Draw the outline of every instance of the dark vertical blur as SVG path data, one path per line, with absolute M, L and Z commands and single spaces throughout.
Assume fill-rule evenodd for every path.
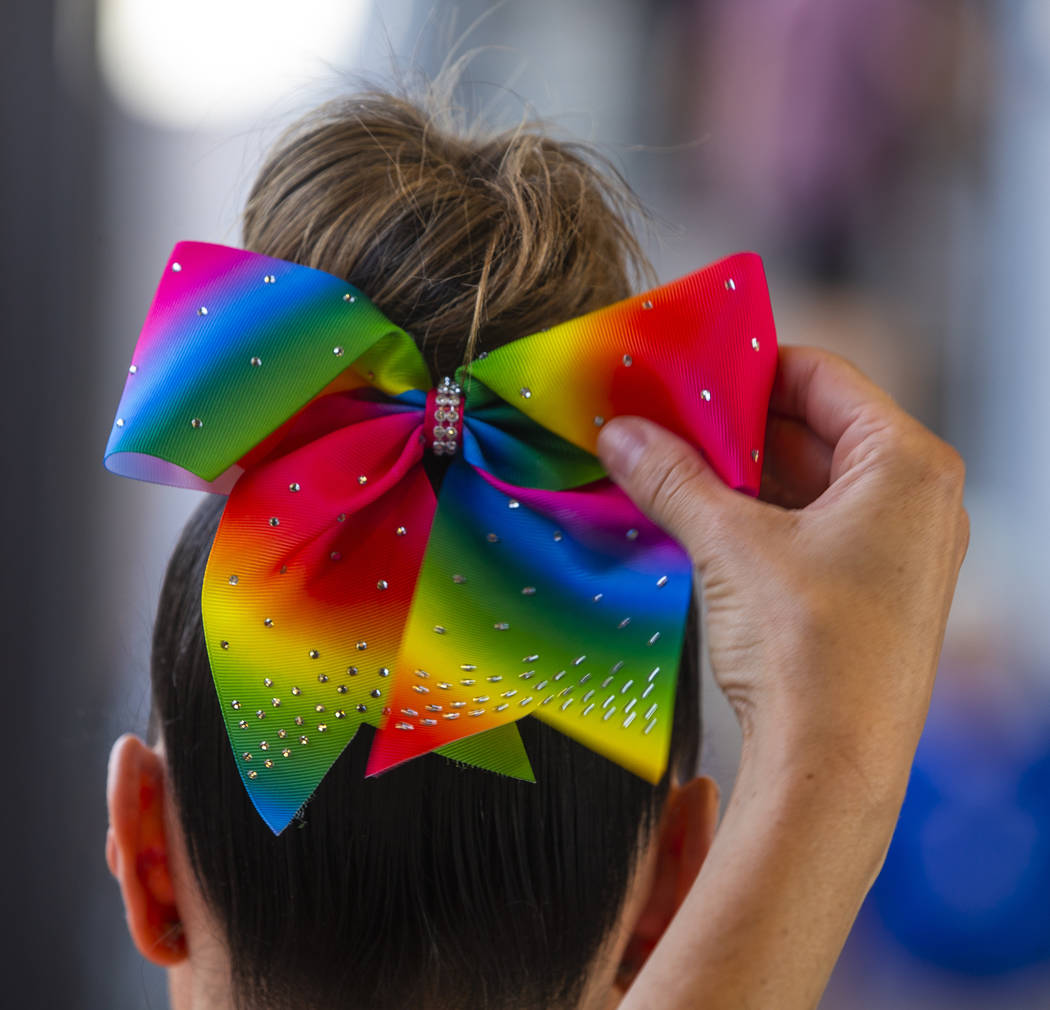
M 0 50 L 3 99 L 0 105 L 0 222 L 0 318 L 3 324 L 0 412 L 4 444 L 2 637 L 4 770 L 3 889 L 0 944 L 3 959 L 0 1004 L 11 1007 L 96 1007 L 100 977 L 124 970 L 112 957 L 128 946 L 110 925 L 119 913 L 115 891 L 102 891 L 101 859 L 105 825 L 100 786 L 104 778 L 106 730 L 101 728 L 107 682 L 99 614 L 90 607 L 102 578 L 95 538 L 97 497 L 87 492 L 97 473 L 104 429 L 86 422 L 98 397 L 94 359 L 99 296 L 95 266 L 103 258 L 97 205 L 99 153 L 98 90 L 91 55 L 92 4 L 37 1 L 4 3 Z

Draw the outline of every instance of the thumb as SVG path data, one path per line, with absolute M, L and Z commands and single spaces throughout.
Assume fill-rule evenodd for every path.
M 645 514 L 675 538 L 690 554 L 695 564 L 703 568 L 717 550 L 724 551 L 727 526 L 736 522 L 755 502 L 729 488 L 718 476 L 698 451 L 676 435 L 647 420 L 637 417 L 617 417 L 603 426 L 598 435 L 597 445 L 599 458 L 615 482 Z

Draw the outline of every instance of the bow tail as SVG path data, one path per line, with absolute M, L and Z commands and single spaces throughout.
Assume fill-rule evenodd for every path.
M 446 475 L 401 652 L 389 716 L 374 740 L 367 773 L 374 774 L 423 753 L 458 743 L 458 759 L 502 772 L 508 738 L 492 734 L 531 714 L 651 782 L 658 781 L 666 766 L 677 672 L 692 582 L 691 564 L 683 550 L 647 519 L 607 480 L 569 492 L 514 488 L 457 459 Z
M 364 723 L 380 726 L 388 701 L 398 647 L 433 518 L 435 497 L 421 465 L 418 414 L 400 413 L 349 424 L 246 472 L 232 489 L 210 556 L 202 592 L 202 612 L 210 663 L 221 708 L 239 772 L 256 809 L 275 833 L 282 831 Z

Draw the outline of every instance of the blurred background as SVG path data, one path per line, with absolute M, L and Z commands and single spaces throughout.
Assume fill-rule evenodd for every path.
M 611 155 L 656 215 L 648 247 L 665 282 L 734 249 L 753 248 L 765 257 L 781 341 L 824 345 L 850 357 L 966 457 L 972 538 L 951 621 L 933 706 L 894 843 L 824 996 L 822 1010 L 1050 1007 L 1050 433 L 1050 5 L 1038 0 L 664 0 L 429 0 L 4 0 L 0 45 L 0 314 L 7 495 L 3 497 L 4 694 L 15 708 L 1 720 L 10 819 L 3 835 L 0 1003 L 7 1006 L 109 1008 L 166 1006 L 162 973 L 139 958 L 125 932 L 118 892 L 103 866 L 105 759 L 113 737 L 146 727 L 148 637 L 164 562 L 196 495 L 114 479 L 100 464 L 135 339 L 170 247 L 181 237 L 239 244 L 238 212 L 264 150 L 294 115 L 354 87 L 359 74 L 389 76 L 392 67 L 435 73 L 454 51 L 477 49 L 459 96 L 467 107 L 508 125 L 532 110 Z M 740 741 L 727 706 L 706 691 L 704 765 L 729 794 Z

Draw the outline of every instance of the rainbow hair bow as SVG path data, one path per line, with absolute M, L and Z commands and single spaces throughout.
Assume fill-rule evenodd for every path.
M 346 281 L 322 271 L 222 245 L 182 241 L 173 249 L 138 341 L 104 460 L 109 471 L 143 480 L 229 494 L 202 584 L 202 613 L 210 666 L 238 768 L 253 803 L 273 832 L 280 833 L 365 722 L 376 728 L 368 775 L 430 751 L 507 775 L 535 781 L 515 721 L 532 715 L 653 783 L 666 769 L 679 658 L 692 588 L 692 564 L 680 546 L 644 517 L 607 477 L 594 452 L 599 427 L 616 414 L 644 415 L 699 446 L 728 485 L 757 494 L 768 400 L 776 365 L 775 333 L 761 261 L 754 253 L 737 254 L 669 284 L 482 354 L 435 390 L 414 341 Z M 437 492 L 422 465 L 429 451 L 449 458 Z

